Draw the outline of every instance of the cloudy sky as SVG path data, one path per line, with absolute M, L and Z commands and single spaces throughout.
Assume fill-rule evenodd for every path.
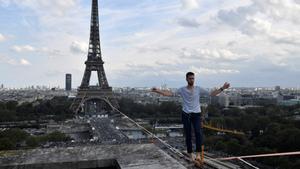
M 232 86 L 272 86 L 279 85 L 289 87 L 296 87 L 300 85 L 300 0 L 173 0 L 100 0 L 101 41 L 103 58 L 106 72 L 110 85 L 118 87 L 127 86 L 135 87 L 142 86 L 159 86 L 163 84 L 173 87 L 185 85 L 184 76 L 186 71 L 192 71 L 196 73 L 197 84 L 206 87 L 218 86 L 225 81 L 231 82 Z M 65 73 L 71 73 L 73 77 L 73 88 L 80 84 L 85 66 L 89 36 L 89 29 L 91 0 L 0 0 L 0 84 L 12 87 L 24 87 L 30 85 L 64 86 Z M 93 75 L 91 84 L 95 84 L 95 73 Z

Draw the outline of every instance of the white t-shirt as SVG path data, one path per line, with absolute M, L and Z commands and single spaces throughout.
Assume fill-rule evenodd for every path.
M 194 88 L 190 90 L 186 87 L 188 86 L 185 86 L 180 88 L 176 91 L 176 95 L 177 94 L 181 96 L 183 101 L 182 102 L 182 110 L 186 113 L 199 113 L 201 112 L 200 103 L 200 94 L 201 88 L 198 86 L 194 86 Z

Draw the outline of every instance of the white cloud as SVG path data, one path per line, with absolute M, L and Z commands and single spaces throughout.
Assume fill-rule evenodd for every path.
M 259 15 L 260 17 L 264 16 L 271 20 L 278 21 L 285 21 L 297 23 L 300 23 L 300 17 L 299 19 L 300 11 L 300 4 L 292 0 L 250 0 L 253 2 L 250 5 L 238 7 L 230 10 L 220 10 L 219 14 L 218 15 L 222 20 L 226 20 L 226 22 L 230 22 L 232 24 L 238 24 L 244 21 L 244 19 L 248 17 L 248 16 L 252 16 Z
M 27 60 L 23 58 L 21 59 L 16 59 L 5 56 L 0 56 L 0 63 L 3 63 L 16 66 L 28 66 L 32 64 Z
M 16 5 L 29 8 L 37 12 L 47 11 L 48 13 L 53 14 L 58 16 L 62 16 L 67 10 L 71 8 L 75 5 L 77 0 L 50 0 L 52 1 L 44 0 L 21 0 L 23 1 L 17 0 L 0 0 L 0 4 L 3 6 L 8 6 L 13 4 Z
M 88 49 L 88 44 L 84 42 L 73 41 L 70 47 L 70 50 L 74 53 L 87 53 Z
M 179 18 L 175 21 L 181 26 L 186 27 L 199 27 L 201 25 L 200 22 L 195 19 L 191 18 Z
M 18 62 L 22 65 L 27 66 L 32 64 L 28 61 L 29 60 L 24 59 L 20 59 L 20 62 Z
M 216 62 L 233 61 L 240 61 L 247 60 L 248 58 L 248 56 L 244 54 L 240 54 L 232 52 L 231 50 L 225 49 L 195 49 L 197 50 L 183 48 L 182 50 L 182 54 L 184 58 L 191 59 L 199 59 L 204 60 L 202 59 L 211 60 Z
M 252 36 L 264 36 L 268 38 L 272 37 L 281 36 L 280 39 L 286 39 L 288 43 L 296 43 L 290 41 L 299 41 L 299 37 L 290 38 L 295 35 L 290 35 L 287 33 L 281 33 L 286 32 L 285 29 L 288 28 L 290 32 L 294 32 L 299 29 L 300 17 L 300 5 L 293 1 L 287 0 L 252 0 L 252 2 L 250 5 L 228 10 L 220 10 L 218 13 L 218 18 L 224 23 L 229 25 L 245 34 Z M 281 42 L 285 42 L 284 40 Z M 277 38 L 273 39 L 276 40 Z
M 66 32 L 76 31 L 79 32 L 83 23 L 82 18 L 86 17 L 89 13 L 83 9 L 81 4 L 81 0 L 21 0 L 23 1 L 17 0 L 0 0 L 0 5 L 13 7 L 22 9 L 19 11 L 29 14 L 35 20 L 31 20 L 27 17 L 22 18 L 22 24 L 27 27 L 30 22 L 30 26 L 34 28 L 38 25 L 40 29 L 47 31 L 48 34 L 54 34 L 59 37 Z M 74 26 L 78 21 L 82 23 Z M 38 33 L 41 37 L 43 31 Z M 73 28 L 76 27 L 76 29 Z
M 257 0 L 253 0 L 254 4 L 259 12 L 262 12 L 269 16 L 275 20 L 286 20 L 291 21 L 295 23 L 300 23 L 300 17 L 299 19 L 300 11 L 300 4 L 296 2 L 293 0 L 263 0 L 265 1 Z
M 269 38 L 272 42 L 277 43 L 295 44 L 296 45 L 300 43 L 300 31 L 294 30 L 287 31 L 281 28 L 276 28 L 271 21 L 269 21 L 266 19 L 261 18 L 257 17 L 247 17 L 243 22 L 242 24 L 238 26 L 241 32 L 250 36 L 262 37 Z M 290 28 L 295 27 L 294 25 Z
M 213 74 L 233 74 L 240 73 L 240 71 L 239 70 L 231 69 L 218 69 L 203 67 L 198 68 L 194 66 L 190 67 L 190 69 L 191 71 L 196 73 L 199 74 L 206 74 L 204 75 Z
M 59 56 L 63 56 L 66 54 L 63 54 L 60 50 L 56 49 L 50 49 L 46 47 L 39 47 L 41 48 L 30 46 L 32 45 L 22 45 L 20 46 L 16 45 L 11 48 L 11 49 L 16 52 L 19 53 L 29 52 L 34 53 L 38 53 L 41 57 L 41 55 L 46 56 L 49 58 L 55 58 Z
M 300 43 L 300 31 L 290 31 L 280 30 L 276 30 L 278 31 L 274 31 L 269 34 L 269 37 L 276 43 L 281 43 L 292 44 L 299 45 Z
M 12 65 L 16 65 L 17 63 L 18 62 L 14 59 L 10 58 L 6 56 L 0 55 L 0 63 L 6 63 Z
M 199 7 L 199 2 L 196 0 L 181 0 L 183 10 L 184 9 L 195 9 Z
M 157 63 L 149 64 L 139 64 L 133 63 L 135 64 L 127 64 L 126 67 L 120 69 L 114 70 L 120 75 L 128 76 L 129 74 L 133 75 L 137 77 L 141 77 L 160 76 L 166 75 L 168 76 L 170 75 L 175 76 L 179 76 L 177 75 L 183 76 L 185 71 L 181 70 L 177 69 L 179 68 L 171 68 L 167 66 L 166 65 L 166 64 Z M 129 73 L 132 72 L 140 72 L 136 74 Z M 174 66 L 176 67 L 176 65 Z
M 18 53 L 23 52 L 32 52 L 36 51 L 36 47 L 35 49 L 34 47 L 30 45 L 26 45 L 20 46 L 16 45 L 12 47 L 12 51 L 13 50 L 16 52 L 20 52 Z
M 242 6 L 230 9 L 222 10 L 218 12 L 217 17 L 218 25 L 223 28 L 228 28 L 234 32 L 238 32 L 245 36 L 232 46 L 227 46 L 229 47 L 245 51 L 249 56 L 253 58 L 252 62 L 248 62 L 253 65 L 251 69 L 263 71 L 258 73 L 260 73 L 262 77 L 267 74 L 264 70 L 281 70 L 283 75 L 284 70 L 291 73 L 299 71 L 299 51 L 298 47 L 300 43 L 300 33 L 299 29 L 300 19 L 300 5 L 292 0 L 251 0 L 252 3 Z M 290 77 L 289 73 L 285 73 L 284 77 Z M 254 50 L 247 50 L 252 49 Z
M 250 35 L 254 35 L 269 34 L 271 31 L 272 23 L 269 21 L 265 19 L 253 17 L 247 17 L 245 21 L 245 23 L 240 26 L 240 30 L 244 33 Z
M 4 37 L 5 36 L 0 33 L 0 42 L 1 42 L 5 40 L 7 39 Z

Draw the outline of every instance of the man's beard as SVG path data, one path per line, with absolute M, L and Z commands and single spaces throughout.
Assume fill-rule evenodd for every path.
M 188 82 L 189 87 L 190 86 L 193 86 L 194 83 L 192 82 Z

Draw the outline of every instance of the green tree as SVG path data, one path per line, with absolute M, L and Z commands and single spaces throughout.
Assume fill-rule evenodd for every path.
M 54 132 L 53 132 L 49 134 L 46 136 L 47 140 L 47 141 L 56 142 L 67 141 L 71 139 L 63 133 L 59 132 L 60 131 L 56 131 Z
M 20 142 L 24 140 L 28 137 L 28 133 L 27 133 L 24 131 L 20 129 L 16 128 L 17 129 L 12 129 L 6 130 L 2 132 L 0 132 L 0 138 L 8 138 L 11 142 L 16 143 Z
M 18 102 L 16 101 L 8 101 L 6 104 L 6 109 L 13 110 L 15 110 L 17 108 Z
M 231 141 L 226 142 L 226 152 L 230 154 L 236 155 L 240 155 L 241 153 L 241 146 L 238 142 L 238 140 L 234 139 L 229 140 Z
M 14 148 L 15 146 L 13 142 L 8 138 L 0 138 L 0 150 L 10 150 Z
M 26 141 L 26 145 L 30 147 L 37 147 L 39 145 L 39 141 L 37 137 L 33 136 L 31 136 L 27 138 Z

